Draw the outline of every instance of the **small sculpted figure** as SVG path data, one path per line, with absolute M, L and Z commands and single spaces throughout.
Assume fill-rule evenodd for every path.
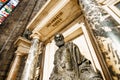
M 54 67 L 50 77 L 49 80 L 102 80 L 102 79 L 93 69 L 91 65 L 90 61 L 83 56 L 81 54 L 78 47 L 74 43 L 70 42 L 65 43 L 64 40 L 64 36 L 62 34 L 58 34 L 56 35 L 55 35 L 54 39 L 56 43 L 57 46 L 59 47 L 55 54 L 54 59 Z

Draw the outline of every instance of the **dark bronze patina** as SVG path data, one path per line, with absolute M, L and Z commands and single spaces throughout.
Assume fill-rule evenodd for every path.
M 58 34 L 56 35 L 55 35 L 54 39 L 56 43 L 56 44 L 59 48 L 56 52 L 54 58 L 54 67 L 50 77 L 49 80 L 102 80 L 102 79 L 99 74 L 96 73 L 93 69 L 91 65 L 91 62 L 83 56 L 81 54 L 78 47 L 74 43 L 70 42 L 66 43 L 64 41 L 64 36 L 62 34 Z

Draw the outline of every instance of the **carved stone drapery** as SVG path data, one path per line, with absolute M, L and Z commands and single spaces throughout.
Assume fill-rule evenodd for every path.
M 91 26 L 89 29 L 91 30 L 92 34 L 95 38 L 95 40 L 99 43 L 97 43 L 105 60 L 105 61 L 107 64 L 107 66 L 111 75 L 111 77 L 108 73 L 109 76 L 106 75 L 106 80 L 111 80 L 112 78 L 118 80 L 120 79 L 120 54 L 119 56 L 120 52 L 120 48 L 119 50 L 120 46 L 120 32 L 116 26 L 115 27 L 115 22 L 110 20 L 110 18 L 106 18 L 104 17 L 108 14 L 104 14 L 103 10 L 102 10 L 94 0 L 79 0 L 79 2 L 83 10 L 85 16 L 88 22 Z

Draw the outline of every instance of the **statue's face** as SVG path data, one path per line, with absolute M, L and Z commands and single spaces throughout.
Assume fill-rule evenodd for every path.
M 59 34 L 55 35 L 54 41 L 55 40 L 57 46 L 60 47 L 64 45 L 64 38 L 62 34 Z

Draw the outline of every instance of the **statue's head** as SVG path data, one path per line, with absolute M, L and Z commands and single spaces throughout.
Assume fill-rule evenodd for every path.
M 60 47 L 64 45 L 64 36 L 63 35 L 59 33 L 60 34 L 56 34 L 54 38 L 55 41 L 57 46 Z

